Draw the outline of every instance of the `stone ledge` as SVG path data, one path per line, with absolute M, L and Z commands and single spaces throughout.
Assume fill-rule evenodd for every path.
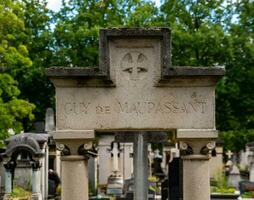
M 141 36 L 142 40 L 144 38 L 153 37 L 153 38 L 157 36 L 158 37 L 163 37 L 171 34 L 171 30 L 169 28 L 165 27 L 159 27 L 155 28 L 114 28 L 104 29 L 100 29 L 100 36 L 102 36 L 101 39 L 105 41 L 106 37 L 111 37 L 124 38 L 128 37 L 128 39 L 135 38 L 140 38 Z
M 173 67 L 168 69 L 167 72 L 165 79 L 168 75 L 169 77 L 174 76 L 223 76 L 225 73 L 225 69 L 221 67 L 200 67 L 182 66 L 175 66 Z
M 93 130 L 57 130 L 59 131 L 55 131 L 48 133 L 51 135 L 52 135 L 55 140 L 63 140 L 72 139 L 76 140 L 79 139 L 91 139 L 95 138 L 95 135 Z
M 52 77 L 86 77 L 101 78 L 105 78 L 105 75 L 100 74 L 99 69 L 98 67 L 64 67 L 57 66 L 53 67 L 47 68 L 45 72 L 47 76 Z
M 214 129 L 178 129 L 177 132 L 177 139 L 198 139 L 196 138 L 203 139 L 212 139 L 212 138 L 216 139 L 218 136 L 218 131 Z
M 87 159 L 83 156 L 81 155 L 80 155 L 70 155 L 66 156 L 61 156 L 61 161 L 82 161 Z
M 51 68 L 46 68 L 45 72 L 48 77 L 61 78 L 76 78 L 80 77 L 87 78 L 93 78 L 104 79 L 108 78 L 100 72 L 98 67 L 49 67 Z M 167 79 L 173 77 L 179 77 L 179 76 L 183 77 L 204 76 L 217 76 L 219 77 L 224 75 L 225 73 L 225 69 L 220 67 L 198 67 L 180 66 L 176 66 L 178 67 L 173 67 L 168 69 L 166 75 L 164 75 L 164 79 Z

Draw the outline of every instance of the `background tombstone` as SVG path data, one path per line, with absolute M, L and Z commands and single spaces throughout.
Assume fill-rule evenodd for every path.
M 239 189 L 239 184 L 241 181 L 240 171 L 239 170 L 237 166 L 235 165 L 233 165 L 231 171 L 229 172 L 228 179 L 228 186 L 231 186 L 237 189 Z
M 91 195 L 92 194 L 96 194 L 96 192 L 98 185 L 97 183 L 98 179 L 98 169 L 97 164 L 98 166 L 98 160 L 97 155 L 93 156 L 88 160 L 88 174 L 89 184 L 92 191 L 89 191 Z
M 248 143 L 247 145 L 249 149 L 250 153 L 248 155 L 249 173 L 250 173 L 249 178 L 250 181 L 254 182 L 254 142 L 250 142 L 252 143 Z
M 7 198 L 12 191 L 13 187 L 13 183 L 15 175 L 15 169 L 17 165 L 17 160 L 20 155 L 25 154 L 30 161 L 31 176 L 32 180 L 31 184 L 32 188 L 32 200 L 41 200 L 46 198 L 44 191 L 45 191 L 45 184 L 46 186 L 43 170 L 45 173 L 45 157 L 44 159 L 45 153 L 45 145 L 48 139 L 48 135 L 46 134 L 27 133 L 23 133 L 11 137 L 5 140 L 6 146 L 6 151 L 2 155 L 4 159 L 4 165 L 6 170 L 5 189 L 5 198 Z M 29 175 L 25 175 L 28 177 L 24 177 L 22 173 L 22 178 L 27 178 L 29 179 Z M 19 173 L 16 174 L 19 175 Z
M 114 144 L 115 138 L 115 133 L 102 133 L 97 137 L 99 137 L 98 152 L 98 169 L 99 173 L 98 176 L 98 180 L 99 186 L 103 186 L 107 185 L 108 181 L 108 177 L 113 174 L 112 173 L 114 164 L 113 163 L 113 158 L 111 152 L 113 142 Z M 119 142 L 119 156 L 117 160 L 118 164 L 118 170 L 121 175 L 123 179 L 123 180 L 130 179 L 133 172 L 133 157 L 132 159 L 131 155 L 133 152 L 133 144 L 129 142 L 125 143 L 122 142 L 116 141 Z
M 225 165 L 225 169 L 226 175 L 229 175 L 230 171 L 231 171 L 234 164 L 232 160 L 233 153 L 229 150 L 226 154 L 227 156 L 227 160 Z
M 214 150 L 210 153 L 211 158 L 209 162 L 210 162 L 210 174 L 211 178 L 214 178 L 222 176 L 224 168 L 223 157 L 223 142 L 219 140 L 216 140 L 216 146 Z
M 241 150 L 240 153 L 240 168 L 244 170 L 247 169 L 248 169 L 249 165 L 248 158 L 251 153 L 251 152 L 248 145 L 246 145 L 245 148 L 245 150 Z

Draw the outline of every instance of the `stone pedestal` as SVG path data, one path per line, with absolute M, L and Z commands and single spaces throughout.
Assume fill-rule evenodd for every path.
M 34 168 L 32 174 L 32 200 L 42 200 L 41 187 L 41 176 L 40 169 L 38 168 Z
M 15 166 L 14 162 L 13 162 L 7 158 L 4 158 L 4 162 L 3 160 L 5 171 L 5 191 L 4 198 L 2 199 L 6 200 L 4 199 L 9 199 L 9 195 L 11 194 L 13 185 L 12 180 L 12 174 L 14 170 Z
M 183 195 L 183 199 L 186 200 L 209 200 L 210 198 L 210 185 L 209 180 L 210 176 L 209 171 L 209 160 L 208 156 L 195 156 L 189 155 L 191 156 L 184 156 L 182 157 L 183 161 L 183 191 L 184 191 Z
M 12 191 L 12 176 L 10 170 L 7 170 L 6 168 L 5 177 L 5 194 L 10 194 Z
M 94 137 L 94 131 L 80 130 L 76 131 L 72 130 L 60 130 L 51 133 L 58 144 L 62 151 L 61 160 L 61 186 L 62 184 L 61 200 L 89 200 L 88 181 L 88 160 L 90 153 L 89 153 L 92 146 L 92 140 Z
M 178 130 L 177 136 L 180 143 L 180 148 L 185 153 L 181 157 L 183 160 L 183 200 L 210 200 L 210 179 L 209 158 L 209 154 L 208 156 L 209 151 L 215 148 L 215 140 L 217 136 L 217 132 L 214 130 Z
M 88 200 L 88 179 L 87 166 L 87 162 L 86 158 L 83 157 L 85 156 L 75 155 L 72 155 L 68 156 L 63 156 L 61 157 L 62 169 L 62 199 L 65 200 Z
M 6 168 L 5 175 L 5 192 L 3 200 L 4 199 L 5 200 L 6 198 L 7 200 L 9 196 L 12 191 L 12 176 L 10 170 Z
M 137 200 L 147 200 L 148 192 L 148 146 L 147 141 L 142 132 L 138 132 L 140 133 L 136 133 L 135 137 L 134 146 L 134 194 L 134 199 Z

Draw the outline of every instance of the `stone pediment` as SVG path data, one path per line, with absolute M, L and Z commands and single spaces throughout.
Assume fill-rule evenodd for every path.
M 29 152 L 31 155 L 32 156 L 40 156 L 42 155 L 42 151 L 41 150 L 44 143 L 47 142 L 48 136 L 47 134 L 26 133 L 20 133 L 22 134 L 15 135 L 5 140 L 6 148 L 6 149 L 5 153 L 1 154 L 5 157 L 6 156 L 11 157 L 12 154 L 18 154 L 23 151 Z

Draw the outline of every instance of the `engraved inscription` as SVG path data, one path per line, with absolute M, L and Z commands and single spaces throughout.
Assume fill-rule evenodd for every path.
M 113 101 L 112 99 L 112 104 L 110 105 L 93 104 L 92 102 L 68 102 L 64 104 L 65 114 L 69 115 L 70 114 L 74 114 L 78 115 L 85 114 L 131 114 L 139 115 L 148 114 L 162 114 L 166 115 L 179 114 L 185 114 L 196 113 L 205 114 L 208 108 L 206 100 L 202 100 L 195 98 L 190 99 L 192 100 L 187 101 L 179 102 L 173 99 L 164 99 L 158 102 L 152 101 L 136 101 L 132 102 L 126 101 L 118 101 L 120 100 Z
M 80 103 L 72 102 L 66 102 L 64 106 L 64 110 L 66 114 L 73 114 L 71 113 L 78 114 L 88 114 L 89 105 L 90 107 L 91 103 L 89 102 L 78 102 Z
M 121 62 L 121 67 L 123 72 L 125 72 L 125 75 L 127 79 L 135 81 L 138 80 L 143 79 L 145 76 L 145 72 L 149 71 L 148 70 L 148 60 L 146 56 L 142 53 L 137 51 L 132 51 L 126 54 L 125 54 Z
M 116 110 L 117 113 L 136 114 L 141 114 L 139 115 L 146 114 L 179 114 L 183 113 L 186 114 L 193 113 L 195 112 L 204 114 L 205 112 L 206 102 L 204 101 L 196 101 L 184 102 L 180 103 L 175 101 L 155 102 L 147 101 L 143 101 L 145 102 L 137 102 L 133 103 L 127 102 L 118 102 Z
M 96 114 L 111 114 L 111 107 L 108 105 L 105 106 L 99 105 L 97 106 L 96 107 Z

